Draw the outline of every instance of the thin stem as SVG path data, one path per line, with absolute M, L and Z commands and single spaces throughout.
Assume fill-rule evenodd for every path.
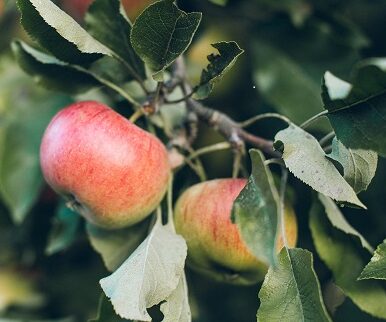
M 199 166 L 187 158 L 184 159 L 184 160 L 187 165 L 194 171 L 199 178 L 201 182 L 206 181 L 206 176 L 205 171 L 204 171 L 202 166 Z
M 284 246 L 288 249 L 288 243 L 286 234 L 285 219 L 285 195 L 288 177 L 288 170 L 285 168 L 283 168 L 282 173 L 280 188 L 280 215 L 281 229 L 281 233 L 283 241 Z
M 327 115 L 329 111 L 325 110 L 315 115 L 304 122 L 300 125 L 300 128 L 304 129 L 311 125 L 313 123 L 321 117 Z
M 165 103 L 168 104 L 175 104 L 179 103 L 184 102 L 191 97 L 194 93 L 194 91 L 190 92 L 189 94 L 185 95 L 181 98 L 175 100 L 171 100 L 165 99 Z
M 247 127 L 260 120 L 268 118 L 276 118 L 281 120 L 287 123 L 287 124 L 291 124 L 291 121 L 286 117 L 280 114 L 276 113 L 264 113 L 255 116 L 240 123 L 239 123 L 242 128 Z
M 333 131 L 329 133 L 319 140 L 320 147 L 321 145 L 322 147 L 326 144 L 332 139 L 334 138 L 335 134 L 335 132 Z
M 159 223 L 162 225 L 162 211 L 161 206 L 158 206 L 156 210 L 156 224 Z
M 168 184 L 167 199 L 167 205 L 168 217 L 168 221 L 166 226 L 169 226 L 175 233 L 175 230 L 173 218 L 174 217 L 173 214 L 173 174 L 171 174 L 169 180 Z
M 278 158 L 274 158 L 266 160 L 265 159 L 264 164 L 267 166 L 273 164 L 277 164 L 283 167 L 284 165 L 283 160 Z
M 115 58 L 121 62 L 135 79 L 139 84 L 142 89 L 146 95 L 149 95 L 149 92 L 145 86 L 143 80 L 137 73 L 125 60 L 120 57 L 116 55 L 114 55 Z
M 137 109 L 131 116 L 129 119 L 130 122 L 135 123 L 140 117 L 144 115 L 143 110 L 141 109 Z
M 232 173 L 232 178 L 234 179 L 238 177 L 240 170 L 242 155 L 243 154 L 239 151 L 235 151 L 234 154 L 233 166 Z
M 134 109 L 137 109 L 141 107 L 141 104 L 132 97 L 121 88 L 113 83 L 93 73 L 86 69 L 79 66 L 74 66 L 74 68 L 93 77 L 94 78 L 104 85 L 108 87 L 118 93 L 134 106 Z
M 202 155 L 213 152 L 229 149 L 232 147 L 230 143 L 228 142 L 221 142 L 208 146 L 204 147 L 193 152 L 185 159 L 190 160 L 195 159 Z

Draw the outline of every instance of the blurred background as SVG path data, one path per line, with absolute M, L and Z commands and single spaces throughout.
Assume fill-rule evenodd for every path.
M 63 206 L 60 200 L 43 181 L 39 166 L 39 145 L 42 134 L 51 117 L 61 108 L 76 100 L 90 97 L 119 107 L 122 102 L 114 102 L 103 90 L 95 91 L 72 97 L 38 87 L 15 63 L 10 48 L 10 41 L 15 38 L 31 41 L 21 28 L 15 2 L 0 0 L 0 321 L 56 321 L 61 322 L 86 321 L 96 315 L 101 291 L 98 280 L 108 274 L 99 256 L 90 245 L 81 219 Z M 327 69 L 343 79 L 349 79 L 352 67 L 363 58 L 386 56 L 386 2 L 379 0 L 323 0 L 231 0 L 227 1 L 191 0 L 179 0 L 179 5 L 185 11 L 203 11 L 202 23 L 186 56 L 189 76 L 193 82 L 199 78 L 201 70 L 207 65 L 206 56 L 212 52 L 211 43 L 226 40 L 236 40 L 245 52 L 232 69 L 216 87 L 206 104 L 230 115 L 236 120 L 243 120 L 260 113 L 275 111 L 286 115 L 298 124 L 322 110 L 320 95 L 321 78 Z M 191 304 L 194 320 L 202 322 L 254 321 L 259 303 L 257 295 L 260 285 L 252 287 L 237 287 L 214 283 L 188 270 Z M 359 196 L 370 210 L 364 211 L 344 209 L 347 218 L 375 247 L 385 238 L 386 217 L 385 160 L 380 159 L 376 176 L 368 190 Z M 299 223 L 299 247 L 313 250 L 308 224 L 308 213 L 311 201 L 311 191 L 290 177 L 292 196 Z M 232 154 L 228 151 L 210 154 L 202 159 L 209 178 L 230 177 L 232 167 Z M 360 312 L 347 298 L 334 314 L 334 321 L 378 321 Z M 90 1 L 80 0 L 61 0 L 56 3 L 81 23 Z M 270 119 L 250 128 L 251 132 L 270 139 L 283 127 L 283 123 Z M 216 132 L 205 126 L 200 126 L 196 148 L 224 140 Z M 128 16 L 133 20 L 151 0 L 123 0 Z M 329 292 L 331 275 L 321 261 L 315 258 L 315 266 L 325 295 Z M 178 190 L 198 181 L 194 173 L 186 168 L 176 176 Z M 318 122 L 311 130 L 319 138 L 329 131 L 328 122 Z

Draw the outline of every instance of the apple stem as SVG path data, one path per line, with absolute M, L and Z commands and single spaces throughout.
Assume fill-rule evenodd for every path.
M 286 232 L 285 221 L 285 217 L 284 219 L 285 213 L 285 195 L 288 178 L 288 171 L 287 169 L 282 167 L 282 172 L 280 188 L 280 218 L 279 218 L 281 226 L 281 234 L 284 246 L 288 249 L 288 244 Z

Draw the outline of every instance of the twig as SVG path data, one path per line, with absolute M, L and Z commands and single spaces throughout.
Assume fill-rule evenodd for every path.
M 315 115 L 304 122 L 300 125 L 300 128 L 304 129 L 308 127 L 317 120 L 321 117 L 327 115 L 329 111 L 325 110 Z
M 333 131 L 329 133 L 319 140 L 320 147 L 321 145 L 322 147 L 326 144 L 335 136 L 335 132 Z
M 264 113 L 255 116 L 249 119 L 239 123 L 242 128 L 247 127 L 260 120 L 268 118 L 276 118 L 281 120 L 287 123 L 288 124 L 292 123 L 291 122 L 288 118 L 280 114 L 276 113 Z
M 285 194 L 288 177 L 288 171 L 286 168 L 282 168 L 282 174 L 280 188 L 280 215 L 281 229 L 281 233 L 283 241 L 284 246 L 288 249 L 288 243 L 286 234 L 285 219 Z

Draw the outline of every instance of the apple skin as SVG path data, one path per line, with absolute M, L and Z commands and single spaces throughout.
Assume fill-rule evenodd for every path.
M 67 200 L 69 205 L 91 222 L 103 228 L 112 229 L 120 228 L 132 225 L 142 220 L 150 214 L 161 201 L 167 189 L 169 177 L 171 172 L 166 149 L 162 143 L 156 137 L 133 124 L 107 106 L 94 101 L 83 101 L 71 105 L 60 111 L 52 120 L 45 131 L 40 148 L 40 161 L 44 177 L 50 186 Z
M 61 7 L 70 15 L 76 20 L 82 22 L 86 13 L 93 0 L 61 0 Z M 121 0 L 122 4 L 129 19 L 133 22 L 140 13 L 148 6 L 156 0 Z
M 247 183 L 246 179 L 218 179 L 200 183 L 188 188 L 177 201 L 175 212 L 175 221 L 176 231 L 186 239 L 188 247 L 188 263 L 193 269 L 206 275 L 218 281 L 241 285 L 249 285 L 262 281 L 268 269 L 267 265 L 260 261 L 252 254 L 243 241 L 236 225 L 232 223 L 230 218 L 233 202 Z M 292 208 L 286 206 L 285 213 L 286 234 L 289 246 L 294 248 L 297 238 L 297 226 L 295 213 Z M 280 237 L 277 243 L 277 252 L 283 247 L 283 242 Z

